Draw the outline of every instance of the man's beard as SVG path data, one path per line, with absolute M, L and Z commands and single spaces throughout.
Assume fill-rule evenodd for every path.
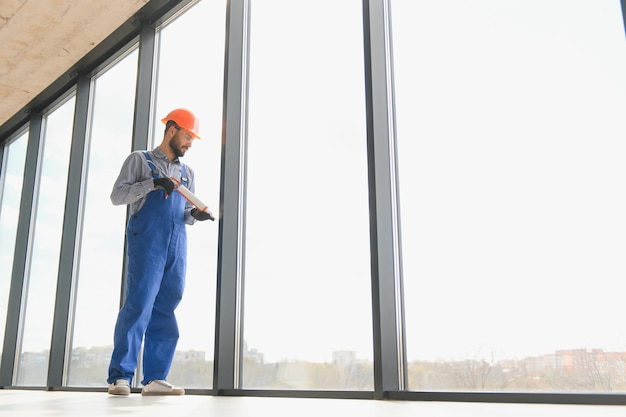
M 177 147 L 178 143 L 174 144 L 172 141 L 169 143 L 170 147 L 176 156 L 177 157 L 183 157 L 185 153 L 185 151 L 181 148 L 183 147 Z

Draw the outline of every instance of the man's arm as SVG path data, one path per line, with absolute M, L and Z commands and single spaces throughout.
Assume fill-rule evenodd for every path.
M 142 154 L 138 152 L 133 152 L 127 158 L 123 164 L 118 177 L 114 184 L 110 198 L 114 205 L 124 205 L 136 202 L 150 192 L 154 190 L 154 182 L 150 174 L 150 170 L 144 162 Z

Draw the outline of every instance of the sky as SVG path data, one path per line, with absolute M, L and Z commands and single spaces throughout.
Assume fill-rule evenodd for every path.
M 409 358 L 505 357 L 512 358 L 549 353 L 557 349 L 594 348 L 625 350 L 626 336 L 620 331 L 622 311 L 619 287 L 626 273 L 624 266 L 626 196 L 623 187 L 625 153 L 623 116 L 626 104 L 624 29 L 618 1 L 514 1 L 393 2 L 397 118 L 405 285 Z

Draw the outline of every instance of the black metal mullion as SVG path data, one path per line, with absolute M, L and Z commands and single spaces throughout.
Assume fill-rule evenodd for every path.
M 147 22 L 143 22 L 140 33 L 136 90 L 134 116 L 132 150 L 143 150 L 148 148 L 152 131 L 152 116 L 153 112 L 152 108 L 154 92 L 154 79 L 156 62 L 155 55 L 157 48 L 157 38 L 156 29 Z
M 68 346 L 68 331 L 72 314 L 72 291 L 76 279 L 74 275 L 78 240 L 80 233 L 80 210 L 83 191 L 83 180 L 87 140 L 87 131 L 91 83 L 90 79 L 82 75 L 78 77 L 71 145 L 62 236 L 61 242 L 55 305 L 54 311 L 47 383 L 48 389 L 62 386 Z
M 18 349 L 19 329 L 23 305 L 24 286 L 28 268 L 27 260 L 30 252 L 30 237 L 32 229 L 32 221 L 34 217 L 34 202 L 38 181 L 37 179 L 42 138 L 43 118 L 41 113 L 31 115 L 22 190 L 16 237 L 9 295 L 3 345 L 2 358 L 0 364 L 0 387 L 12 386 L 14 377 Z
M 395 128 L 389 11 L 388 0 L 363 0 L 365 55 L 365 66 L 369 186 L 370 198 L 370 228 L 374 348 L 374 396 L 378 399 L 386 398 L 387 392 L 402 390 L 406 384 L 405 368 L 404 313 L 402 298 L 402 282 L 399 229 L 399 210 L 397 198 L 396 154 L 395 145 Z
M 218 263 L 213 390 L 218 394 L 239 387 L 241 372 L 240 366 L 241 358 L 243 277 L 245 202 L 245 162 L 247 130 L 246 126 L 249 23 L 249 0 L 232 0 L 228 2 L 226 29 L 226 48 L 224 94 L 224 126 L 222 134 L 220 217 L 218 244 Z

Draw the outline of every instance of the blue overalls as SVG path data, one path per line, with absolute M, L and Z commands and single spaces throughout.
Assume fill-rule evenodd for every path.
M 184 220 L 185 200 L 179 193 L 173 192 L 165 199 L 165 190 L 159 189 L 147 194 L 145 202 L 141 209 L 130 217 L 127 227 L 127 239 L 128 273 L 126 285 L 126 299 L 118 315 L 114 333 L 114 349 L 109 369 L 108 384 L 118 379 L 125 379 L 131 382 L 136 368 L 142 340 L 144 338 L 143 367 L 143 386 L 152 380 L 165 380 L 169 372 L 179 336 L 178 326 L 174 312 L 182 298 L 185 281 L 187 244 L 186 225 Z M 143 152 L 155 178 L 159 178 L 158 172 L 148 153 Z M 181 163 L 181 182 L 187 187 L 185 165 Z

